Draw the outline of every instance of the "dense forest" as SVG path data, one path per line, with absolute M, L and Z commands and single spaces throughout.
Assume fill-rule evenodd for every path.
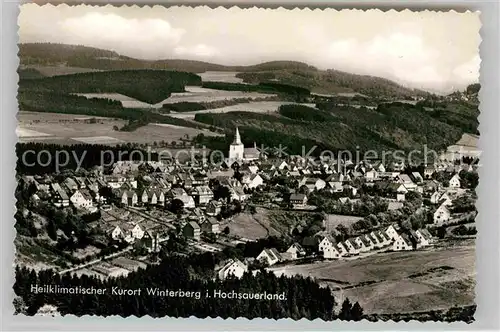
M 263 270 L 254 275 L 247 273 L 241 279 L 231 278 L 221 281 L 193 277 L 193 273 L 201 274 L 210 265 L 205 262 L 203 266 L 199 266 L 197 260 L 189 257 L 167 256 L 162 259 L 160 265 L 155 265 L 133 272 L 126 277 L 113 278 L 103 281 L 96 277 L 86 276 L 79 277 L 65 275 L 61 276 L 49 270 L 38 272 L 24 268 L 16 267 L 16 279 L 14 290 L 24 304 L 26 314 L 33 315 L 43 304 L 53 304 L 61 314 L 110 316 L 114 315 L 127 316 L 134 315 L 138 316 L 149 315 L 153 317 L 169 316 L 174 317 L 210 317 L 235 318 L 240 317 L 253 318 L 260 317 L 267 318 L 320 319 L 329 320 L 335 318 L 333 309 L 336 302 L 329 288 L 323 288 L 310 278 L 296 277 L 278 277 Z M 100 295 L 36 294 L 31 291 L 31 285 L 58 285 L 62 287 L 93 287 L 97 289 L 107 289 L 106 294 Z M 285 300 L 251 300 L 218 298 L 213 295 L 216 290 L 224 292 L 285 294 Z M 153 288 L 200 292 L 200 297 L 167 297 L 147 295 L 147 288 Z M 113 295 L 112 287 L 123 289 L 141 289 L 141 296 Z M 207 292 L 212 297 L 206 297 Z
M 192 73 L 160 70 L 125 70 L 119 71 L 92 72 L 58 76 L 36 79 L 20 80 L 19 85 L 19 91 L 40 92 L 79 93 L 117 93 L 125 95 L 150 104 L 156 104 L 168 98 L 172 92 L 184 92 L 185 85 L 201 85 L 201 78 L 197 75 Z
M 424 92 L 406 88 L 396 83 L 386 79 L 363 75 L 357 75 L 335 70 L 323 71 L 304 63 L 293 61 L 272 61 L 255 65 L 241 66 L 229 66 L 189 60 L 158 60 L 154 61 L 134 59 L 111 51 L 82 46 L 73 45 L 42 43 L 27 43 L 19 45 L 19 53 L 21 65 L 26 66 L 63 66 L 81 68 L 108 70 L 149 69 L 173 70 L 200 73 L 207 71 L 224 71 L 239 72 L 238 76 L 246 82 L 255 84 L 262 83 L 278 83 L 300 87 L 318 93 L 357 92 L 378 97 L 382 96 L 403 98 L 407 96 L 422 95 L 428 95 Z
M 415 149 L 423 151 L 425 144 L 429 150 L 440 151 L 460 139 L 463 132 L 477 133 L 478 119 L 472 115 L 477 109 L 466 108 L 462 105 L 450 105 L 445 109 L 438 111 L 429 111 L 422 107 L 404 103 L 382 103 L 375 109 L 338 106 L 333 103 L 318 103 L 316 109 L 301 105 L 288 105 L 280 107 L 277 114 L 262 114 L 250 112 L 232 112 L 221 114 L 200 113 L 195 115 L 195 120 L 216 127 L 224 128 L 229 132 L 233 132 L 235 127 L 239 127 L 245 144 L 263 144 L 270 147 L 286 146 L 288 154 L 302 154 L 302 146 L 306 147 L 306 153 L 313 145 L 318 147 L 312 155 L 320 153 L 323 148 L 333 152 L 345 150 L 365 152 L 372 149 L 380 155 L 383 151 L 403 150 L 408 151 Z M 205 142 L 208 148 L 210 142 Z

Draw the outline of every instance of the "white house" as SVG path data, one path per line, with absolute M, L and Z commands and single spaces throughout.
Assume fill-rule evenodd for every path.
M 354 239 L 354 240 L 358 246 L 360 252 L 366 252 L 370 250 L 371 250 L 370 244 L 366 242 L 362 236 L 358 236 L 358 237 Z
M 119 226 L 115 226 L 111 231 L 111 238 L 116 241 L 117 241 L 123 238 L 123 233 L 120 227 Z
M 92 197 L 88 191 L 86 190 L 76 190 L 70 198 L 71 203 L 76 207 L 91 210 L 96 210 L 93 206 L 93 201 Z
M 140 239 L 144 236 L 144 232 L 142 229 L 139 224 L 132 225 L 128 224 L 124 224 L 121 228 L 122 228 L 123 235 L 126 242 L 131 243 L 136 242 L 134 241 Z
M 403 233 L 402 232 L 395 240 L 393 244 L 392 249 L 395 251 L 404 251 L 413 250 L 413 245 L 407 234 Z
M 233 276 L 237 278 L 241 278 L 242 277 L 244 273 L 248 271 L 248 266 L 243 263 L 237 259 L 230 259 L 227 263 L 220 268 L 217 272 L 218 277 L 222 280 L 223 280 L 229 277 L 229 276 Z
M 353 239 L 349 239 L 345 241 L 344 240 L 344 244 L 347 249 L 349 253 L 354 255 L 359 254 L 360 250 L 360 249 L 356 243 Z
M 264 249 L 256 258 L 256 260 L 266 264 L 270 266 L 275 264 L 279 262 L 280 260 L 280 255 L 278 251 L 274 248 L 270 249 Z
M 451 214 L 447 207 L 446 207 L 444 203 L 434 212 L 433 218 L 434 224 L 440 224 L 446 222 L 450 219 Z
M 256 188 L 264 184 L 264 180 L 262 178 L 259 174 L 248 174 L 250 175 L 245 175 L 242 180 L 242 182 L 243 186 L 249 189 L 251 189 Z
M 293 243 L 286 251 L 286 252 L 291 254 L 291 258 L 294 259 L 296 259 L 301 256 L 304 256 L 306 253 L 302 246 L 301 245 L 297 243 Z
M 426 230 L 428 229 L 420 229 L 415 231 L 415 234 L 422 246 L 429 246 L 432 242 L 432 238 L 431 234 Z
M 385 232 L 390 239 L 393 240 L 394 240 L 399 237 L 399 235 L 394 225 L 390 225 L 385 231 Z
M 349 252 L 345 245 L 343 243 L 339 242 L 340 243 L 337 243 L 336 247 L 340 255 L 340 256 L 344 256 L 348 254 Z
M 339 251 L 336 247 L 335 242 L 334 240 L 328 237 L 324 237 L 320 242 L 318 245 L 318 251 L 322 253 L 324 258 L 327 259 L 335 258 L 339 258 L 341 255 Z
M 460 188 L 461 184 L 460 182 L 460 178 L 458 174 L 455 174 L 449 181 L 449 187 L 454 188 Z

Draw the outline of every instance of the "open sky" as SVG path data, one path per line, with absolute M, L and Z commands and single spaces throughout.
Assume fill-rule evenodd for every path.
M 353 73 L 378 76 L 390 79 L 407 86 L 440 92 L 449 92 L 478 81 L 480 61 L 478 48 L 481 40 L 479 32 L 481 25 L 478 13 L 389 11 L 385 13 L 377 10 L 310 10 L 217 8 L 201 7 L 136 7 L 44 5 L 23 4 L 19 18 L 19 42 L 52 42 L 83 45 L 112 50 L 124 55 L 145 59 L 191 59 L 230 65 L 244 65 L 273 60 L 291 60 L 302 61 L 322 69 L 336 69 Z

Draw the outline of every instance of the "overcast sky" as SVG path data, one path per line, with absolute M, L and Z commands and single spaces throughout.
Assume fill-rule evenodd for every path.
M 321 69 L 331 68 L 359 74 L 366 74 L 388 78 L 411 87 L 447 92 L 478 81 L 480 60 L 478 51 L 480 22 L 479 13 L 393 11 L 389 12 L 352 10 L 309 10 L 216 8 L 200 7 L 113 7 L 109 5 L 104 7 L 24 4 L 21 8 L 19 19 L 19 30 L 20 42 L 53 42 L 83 45 L 113 50 L 123 55 L 146 59 L 165 59 L 178 58 L 207 61 L 223 64 L 252 64 L 272 60 L 294 60 L 306 62 Z

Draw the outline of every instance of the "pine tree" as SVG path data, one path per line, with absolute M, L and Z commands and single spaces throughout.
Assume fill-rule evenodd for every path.
M 339 314 L 339 319 L 348 321 L 352 319 L 351 314 L 352 309 L 352 305 L 348 298 L 346 298 L 343 303 L 342 306 L 341 310 Z
M 360 306 L 358 302 L 356 302 L 353 306 L 351 310 L 351 316 L 352 320 L 357 321 L 359 321 L 363 319 L 363 310 L 361 306 Z

